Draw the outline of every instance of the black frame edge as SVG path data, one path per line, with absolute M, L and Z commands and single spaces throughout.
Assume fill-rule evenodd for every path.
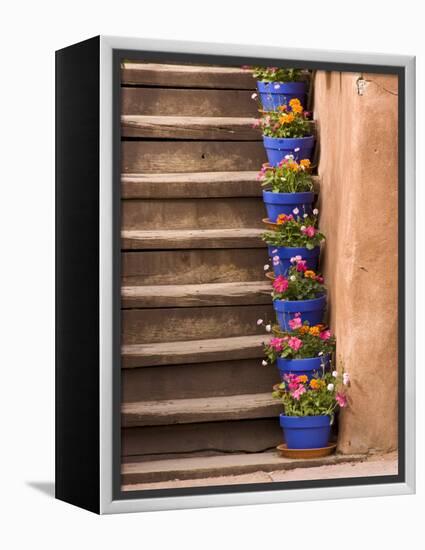
M 56 317 L 55 350 L 55 498 L 100 514 L 99 389 L 99 179 L 100 37 L 97 36 L 56 52 L 56 87 L 55 91 L 56 137 L 55 199 L 56 211 L 55 273 L 56 277 L 55 311 Z

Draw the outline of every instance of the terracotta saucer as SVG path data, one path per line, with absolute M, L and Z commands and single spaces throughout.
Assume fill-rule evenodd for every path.
M 277 223 L 273 222 L 271 222 L 269 218 L 265 218 L 261 220 L 267 227 L 270 230 L 278 230 L 279 226 Z
M 333 453 L 336 448 L 336 444 L 331 444 L 323 448 L 309 449 L 288 449 L 286 444 L 282 444 L 276 447 L 281 456 L 287 458 L 300 459 L 317 458 L 327 456 Z

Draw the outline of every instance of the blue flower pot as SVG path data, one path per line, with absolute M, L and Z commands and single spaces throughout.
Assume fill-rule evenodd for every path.
M 298 247 L 277 247 L 269 245 L 268 248 L 269 256 L 271 259 L 275 256 L 279 257 L 280 261 L 278 265 L 275 266 L 272 259 L 273 270 L 276 277 L 280 275 L 286 276 L 290 267 L 292 266 L 290 259 L 298 255 L 302 257 L 302 259 L 306 261 L 307 268 L 317 271 L 318 267 L 320 251 L 319 245 L 311 250 L 306 248 Z
M 288 105 L 288 110 L 290 110 L 289 103 L 291 99 L 298 98 L 304 108 L 306 104 L 306 98 L 307 86 L 306 82 L 267 82 L 257 81 L 257 87 L 263 109 L 267 111 L 273 111 L 282 105 Z
M 302 322 L 308 321 L 311 326 L 323 323 L 326 307 L 326 296 L 324 295 L 317 298 L 309 300 L 287 301 L 289 300 L 274 300 L 273 305 L 276 312 L 279 325 L 282 330 L 286 331 L 290 331 L 289 321 L 293 319 L 296 313 L 301 313 L 301 318 Z
M 301 417 L 295 416 L 286 416 L 280 413 L 280 426 L 282 427 L 286 444 L 288 449 L 316 449 L 328 446 L 330 435 L 331 425 L 330 420 L 330 416 L 326 415 L 310 416 Z
M 314 199 L 314 192 L 284 193 L 279 193 L 263 190 L 263 198 L 266 208 L 268 217 L 272 222 L 276 222 L 277 218 L 280 214 L 293 214 L 293 209 L 298 208 L 299 212 L 299 216 L 301 216 L 305 213 L 310 214 L 312 213 L 312 206 Z
M 263 141 L 266 151 L 269 163 L 271 166 L 275 167 L 288 155 L 293 155 L 295 160 L 307 159 L 312 160 L 315 140 L 314 136 L 308 136 L 300 138 L 278 138 L 263 136 Z
M 329 354 L 322 357 L 318 357 L 299 359 L 293 359 L 277 358 L 277 368 L 278 368 L 281 380 L 283 381 L 285 374 L 293 374 L 298 376 L 305 375 L 307 376 L 309 380 L 316 376 L 322 376 L 323 372 L 322 364 L 325 364 L 325 370 L 329 370 L 330 365 L 329 358 Z

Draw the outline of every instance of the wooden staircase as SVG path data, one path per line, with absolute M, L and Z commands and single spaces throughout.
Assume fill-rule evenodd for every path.
M 270 462 L 270 452 L 282 439 L 277 417 L 281 406 L 271 399 L 270 388 L 277 380 L 276 371 L 260 366 L 265 332 L 256 322 L 258 318 L 273 319 L 269 284 L 265 281 L 263 267 L 267 260 L 267 250 L 260 238 L 265 212 L 256 175 L 266 158 L 259 131 L 251 127 L 258 109 L 251 97 L 255 84 L 250 74 L 238 68 L 147 64 L 128 62 L 122 68 L 122 441 L 123 479 L 126 484 L 167 479 L 176 468 L 169 462 L 179 456 L 188 460 L 178 469 L 182 478 L 198 477 L 205 469 L 218 472 L 221 458 L 227 460 L 226 473 L 252 471 L 255 466 Z

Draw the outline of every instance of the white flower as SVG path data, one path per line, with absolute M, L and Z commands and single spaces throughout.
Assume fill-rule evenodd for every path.
M 330 383 L 329 385 L 328 383 L 327 390 L 329 391 L 333 391 L 334 389 L 334 384 Z
M 307 228 L 305 226 L 301 226 L 300 230 L 301 228 L 301 231 L 303 231 Z
M 315 215 L 318 215 L 319 213 L 319 211 L 316 207 L 313 211 L 314 216 Z
M 271 324 L 269 324 L 265 326 L 265 330 L 268 332 L 271 332 L 272 328 Z
M 299 152 L 300 150 L 300 148 L 298 147 L 294 149 L 294 152 Z
M 336 370 L 332 372 L 332 376 L 335 378 L 337 378 L 338 374 L 338 373 Z
M 350 382 L 350 377 L 348 373 L 344 373 L 343 376 L 343 384 L 346 385 Z
M 294 155 L 290 154 L 289 155 L 285 155 L 285 159 L 288 160 L 292 160 L 294 159 Z
M 254 92 L 251 96 L 251 100 L 252 98 L 253 100 L 257 98 L 257 93 Z
M 295 257 L 291 257 L 290 260 L 291 263 L 295 263 L 297 261 Z
M 258 319 L 257 321 L 257 325 L 259 326 L 263 324 L 264 321 L 262 319 Z
M 262 366 L 267 366 L 268 362 L 267 364 L 267 361 L 263 360 L 262 362 Z
M 273 256 L 273 264 L 274 266 L 278 266 L 280 262 L 280 260 L 279 256 L 275 255 L 277 256 Z
M 305 218 L 309 217 L 308 216 L 308 214 L 306 213 L 302 216 Z
M 322 356 L 323 354 L 323 352 L 319 352 L 318 356 Z
M 295 255 L 295 259 L 296 261 L 300 261 L 302 260 L 302 256 L 301 255 L 297 255 L 296 257 Z
M 269 264 L 265 264 L 264 267 L 264 271 L 266 271 L 270 268 Z
M 280 89 L 280 84 L 275 84 L 274 87 L 274 89 Z
M 293 209 L 293 214 L 297 215 L 298 213 L 299 215 L 299 210 L 300 209 L 297 208 Z
M 295 281 L 296 280 L 296 276 L 295 275 L 291 275 L 290 278 L 291 281 Z

